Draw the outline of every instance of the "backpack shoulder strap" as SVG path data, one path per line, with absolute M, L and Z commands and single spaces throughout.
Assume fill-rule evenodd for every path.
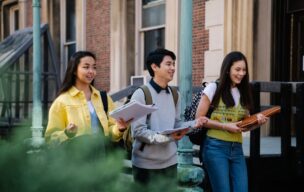
M 213 100 L 210 104 L 209 108 L 206 115 L 207 117 L 211 117 L 211 115 L 215 108 L 214 105 Z M 215 94 L 218 88 L 219 82 L 218 80 L 217 80 L 213 82 L 216 84 L 216 89 Z
M 178 98 L 178 94 L 177 87 L 169 86 L 170 90 L 171 90 L 174 102 L 175 106 L 177 105 Z
M 143 91 L 144 92 L 146 105 L 150 105 L 153 104 L 151 93 L 149 89 L 146 85 L 141 85 L 140 87 Z
M 108 104 L 107 95 L 106 91 L 102 91 L 104 90 L 100 91 L 101 99 L 104 107 L 104 111 L 105 111 L 107 115 L 108 111 Z
M 151 93 L 149 89 L 146 85 L 141 85 L 139 88 L 143 90 L 145 98 L 146 105 L 150 105 L 153 104 L 152 97 Z M 146 121 L 147 125 L 151 124 L 150 123 L 151 114 L 149 114 L 147 115 L 147 119 Z M 146 144 L 142 142 L 140 147 L 139 150 L 142 151 L 144 150 L 145 145 Z M 148 130 L 150 127 L 150 126 L 147 126 Z
M 146 105 L 151 105 L 153 104 L 152 97 L 151 93 L 149 89 L 146 85 L 142 85 L 139 87 L 143 90 L 145 98 Z M 148 114 L 147 117 L 147 122 L 149 123 L 151 115 L 152 114 Z

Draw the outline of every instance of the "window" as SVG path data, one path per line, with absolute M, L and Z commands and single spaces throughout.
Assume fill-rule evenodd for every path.
M 178 49 L 179 25 L 179 21 L 180 1 L 176 0 L 135 0 L 136 5 L 135 8 L 135 57 L 135 66 L 134 75 L 148 75 L 145 66 L 145 58 L 147 57 L 148 53 L 157 48 L 164 48 L 168 49 L 172 51 L 178 55 Z M 172 83 L 177 83 L 177 74 L 174 78 Z
M 142 72 L 142 71 L 146 69 L 145 64 L 145 59 L 149 53 L 157 48 L 165 48 L 165 22 L 166 18 L 165 13 L 166 5 L 165 0 L 142 0 L 136 5 L 141 8 L 137 14 L 141 15 L 140 17 L 136 17 L 136 21 L 139 32 L 139 36 L 135 38 L 137 38 L 138 44 L 137 50 L 140 54 L 137 60 L 137 70 L 139 76 Z
M 61 11 L 62 17 L 61 15 L 62 20 L 61 31 L 61 40 L 62 44 L 61 51 L 61 59 L 62 63 L 61 68 L 61 74 L 63 75 L 67 66 L 68 60 L 71 56 L 76 50 L 76 11 L 75 13 L 76 7 L 76 0 L 64 0 L 66 1 L 61 1 L 61 9 L 64 11 Z
M 164 25 L 165 23 L 165 4 L 164 0 L 143 0 L 142 11 L 142 27 L 151 27 L 155 26 Z
M 19 30 L 19 9 L 18 5 L 14 5 L 16 6 L 11 6 L 9 9 L 9 34 L 11 34 L 18 30 Z
M 13 26 L 13 30 L 15 31 L 19 29 L 19 10 L 18 9 L 13 11 L 15 12 L 13 14 L 14 16 L 13 23 L 14 21 Z
M 69 58 L 78 50 L 82 50 L 85 49 L 85 35 L 86 37 L 85 29 L 86 31 L 85 24 L 85 20 L 86 12 L 85 14 L 86 6 L 86 0 L 60 0 L 60 51 L 61 65 L 60 69 L 61 77 L 65 74 L 65 72 Z M 56 23 L 53 24 L 56 25 Z
M 76 26 L 75 8 L 75 0 L 67 0 L 66 3 L 66 43 L 65 41 L 66 51 L 69 59 L 74 52 L 75 54 L 76 48 L 76 29 L 75 24 Z
M 147 57 L 149 53 L 157 48 L 164 48 L 164 47 L 165 29 L 163 28 L 159 29 L 151 30 L 145 32 L 144 35 L 144 58 L 148 58 Z M 146 69 L 146 68 L 147 67 L 143 68 Z

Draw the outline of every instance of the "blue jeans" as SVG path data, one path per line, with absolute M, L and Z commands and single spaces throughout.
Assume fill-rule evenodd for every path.
M 203 162 L 206 169 L 208 173 L 212 189 L 213 192 L 248 192 L 248 187 L 247 168 L 244 155 L 243 154 L 242 143 L 224 141 L 209 137 L 206 138 L 203 150 Z

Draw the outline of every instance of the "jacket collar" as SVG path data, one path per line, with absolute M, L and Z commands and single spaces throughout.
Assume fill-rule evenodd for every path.
M 70 91 L 68 91 L 71 96 L 75 96 L 81 92 L 82 91 L 78 90 L 75 86 L 73 86 L 68 90 Z M 92 94 L 94 95 L 98 95 L 98 93 L 99 91 L 91 85 L 90 84 L 91 91 L 92 89 Z

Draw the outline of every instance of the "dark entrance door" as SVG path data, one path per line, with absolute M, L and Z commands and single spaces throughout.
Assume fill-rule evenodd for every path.
M 303 60 L 304 54 L 304 0 L 277 0 L 273 2 L 273 51 L 272 74 L 272 80 L 277 81 L 304 81 L 304 64 Z
M 295 82 L 304 81 L 304 0 L 277 0 L 273 2 L 273 27 L 272 25 L 273 33 L 273 39 L 272 49 L 273 53 L 271 70 L 272 68 L 271 81 L 291 81 Z M 275 125 L 271 127 L 271 135 L 275 136 L 280 134 L 279 125 Z M 280 99 L 277 95 L 273 95 L 272 100 L 273 104 L 280 104 Z M 291 133 L 292 135 L 296 132 L 293 126 Z
M 292 70 L 293 68 L 292 75 L 292 81 L 304 81 L 304 11 L 297 13 L 294 14 L 294 27 L 293 25 L 294 31 L 291 36 L 293 39 L 294 47 L 295 47 L 294 51 L 292 51 L 294 60 L 292 63 Z

